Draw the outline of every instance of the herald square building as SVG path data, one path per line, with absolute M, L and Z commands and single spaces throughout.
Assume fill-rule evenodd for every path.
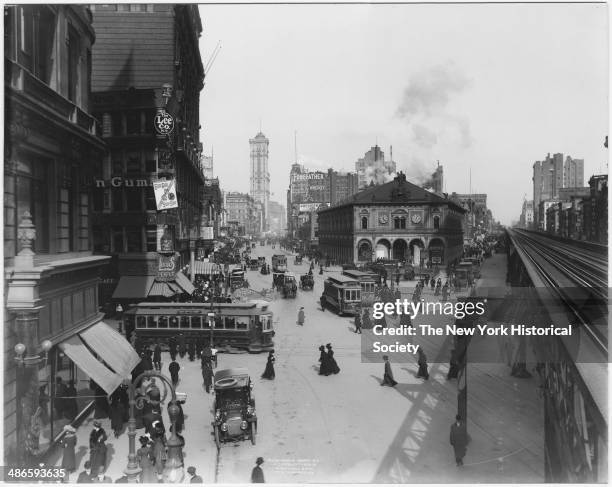
M 400 172 L 392 182 L 370 187 L 337 204 L 318 212 L 318 234 L 320 252 L 339 263 L 362 263 L 383 259 L 404 260 L 418 266 L 430 263 L 434 265 L 449 265 L 459 261 L 463 251 L 463 239 L 462 220 L 466 210 L 454 202 L 407 181 L 404 173 Z

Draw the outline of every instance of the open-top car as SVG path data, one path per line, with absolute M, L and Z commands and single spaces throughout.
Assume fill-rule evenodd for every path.
M 256 442 L 257 420 L 255 408 L 255 400 L 252 395 L 252 385 L 248 370 L 244 368 L 233 368 L 218 371 L 214 376 L 214 390 L 215 394 L 214 407 L 214 419 L 212 423 L 216 445 L 219 450 L 222 442 L 239 441 L 250 439 L 254 446 Z
M 300 276 L 300 289 L 307 290 L 312 290 L 314 286 L 314 278 L 312 274 L 311 273 L 309 274 L 305 274 Z

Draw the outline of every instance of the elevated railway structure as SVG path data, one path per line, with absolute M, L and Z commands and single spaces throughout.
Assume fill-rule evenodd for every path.
M 527 323 L 539 327 L 571 327 L 571 335 L 540 338 L 529 341 L 539 362 L 536 369 L 541 379 L 545 418 L 546 482 L 607 482 L 608 350 L 608 247 L 602 245 L 565 239 L 537 232 L 508 228 L 508 279 L 517 295 L 528 296 L 523 317 L 532 317 L 537 323 Z

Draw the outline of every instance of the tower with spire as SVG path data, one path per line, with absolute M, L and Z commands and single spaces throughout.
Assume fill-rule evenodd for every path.
M 262 215 L 260 229 L 262 231 L 268 231 L 267 221 L 269 209 L 270 189 L 270 176 L 268 168 L 268 155 L 269 141 L 261 131 L 255 137 L 249 140 L 250 148 L 250 194 L 254 201 L 260 203 L 262 210 Z

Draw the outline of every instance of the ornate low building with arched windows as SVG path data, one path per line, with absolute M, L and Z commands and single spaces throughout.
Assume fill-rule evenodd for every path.
M 418 265 L 423 265 L 427 262 L 439 265 L 446 265 L 460 260 L 463 250 L 462 220 L 465 210 L 454 202 L 407 181 L 405 175 L 401 171 L 394 180 L 386 184 L 370 187 L 335 205 L 318 211 L 318 235 L 320 252 L 339 263 L 362 263 L 382 258 L 402 260 Z

